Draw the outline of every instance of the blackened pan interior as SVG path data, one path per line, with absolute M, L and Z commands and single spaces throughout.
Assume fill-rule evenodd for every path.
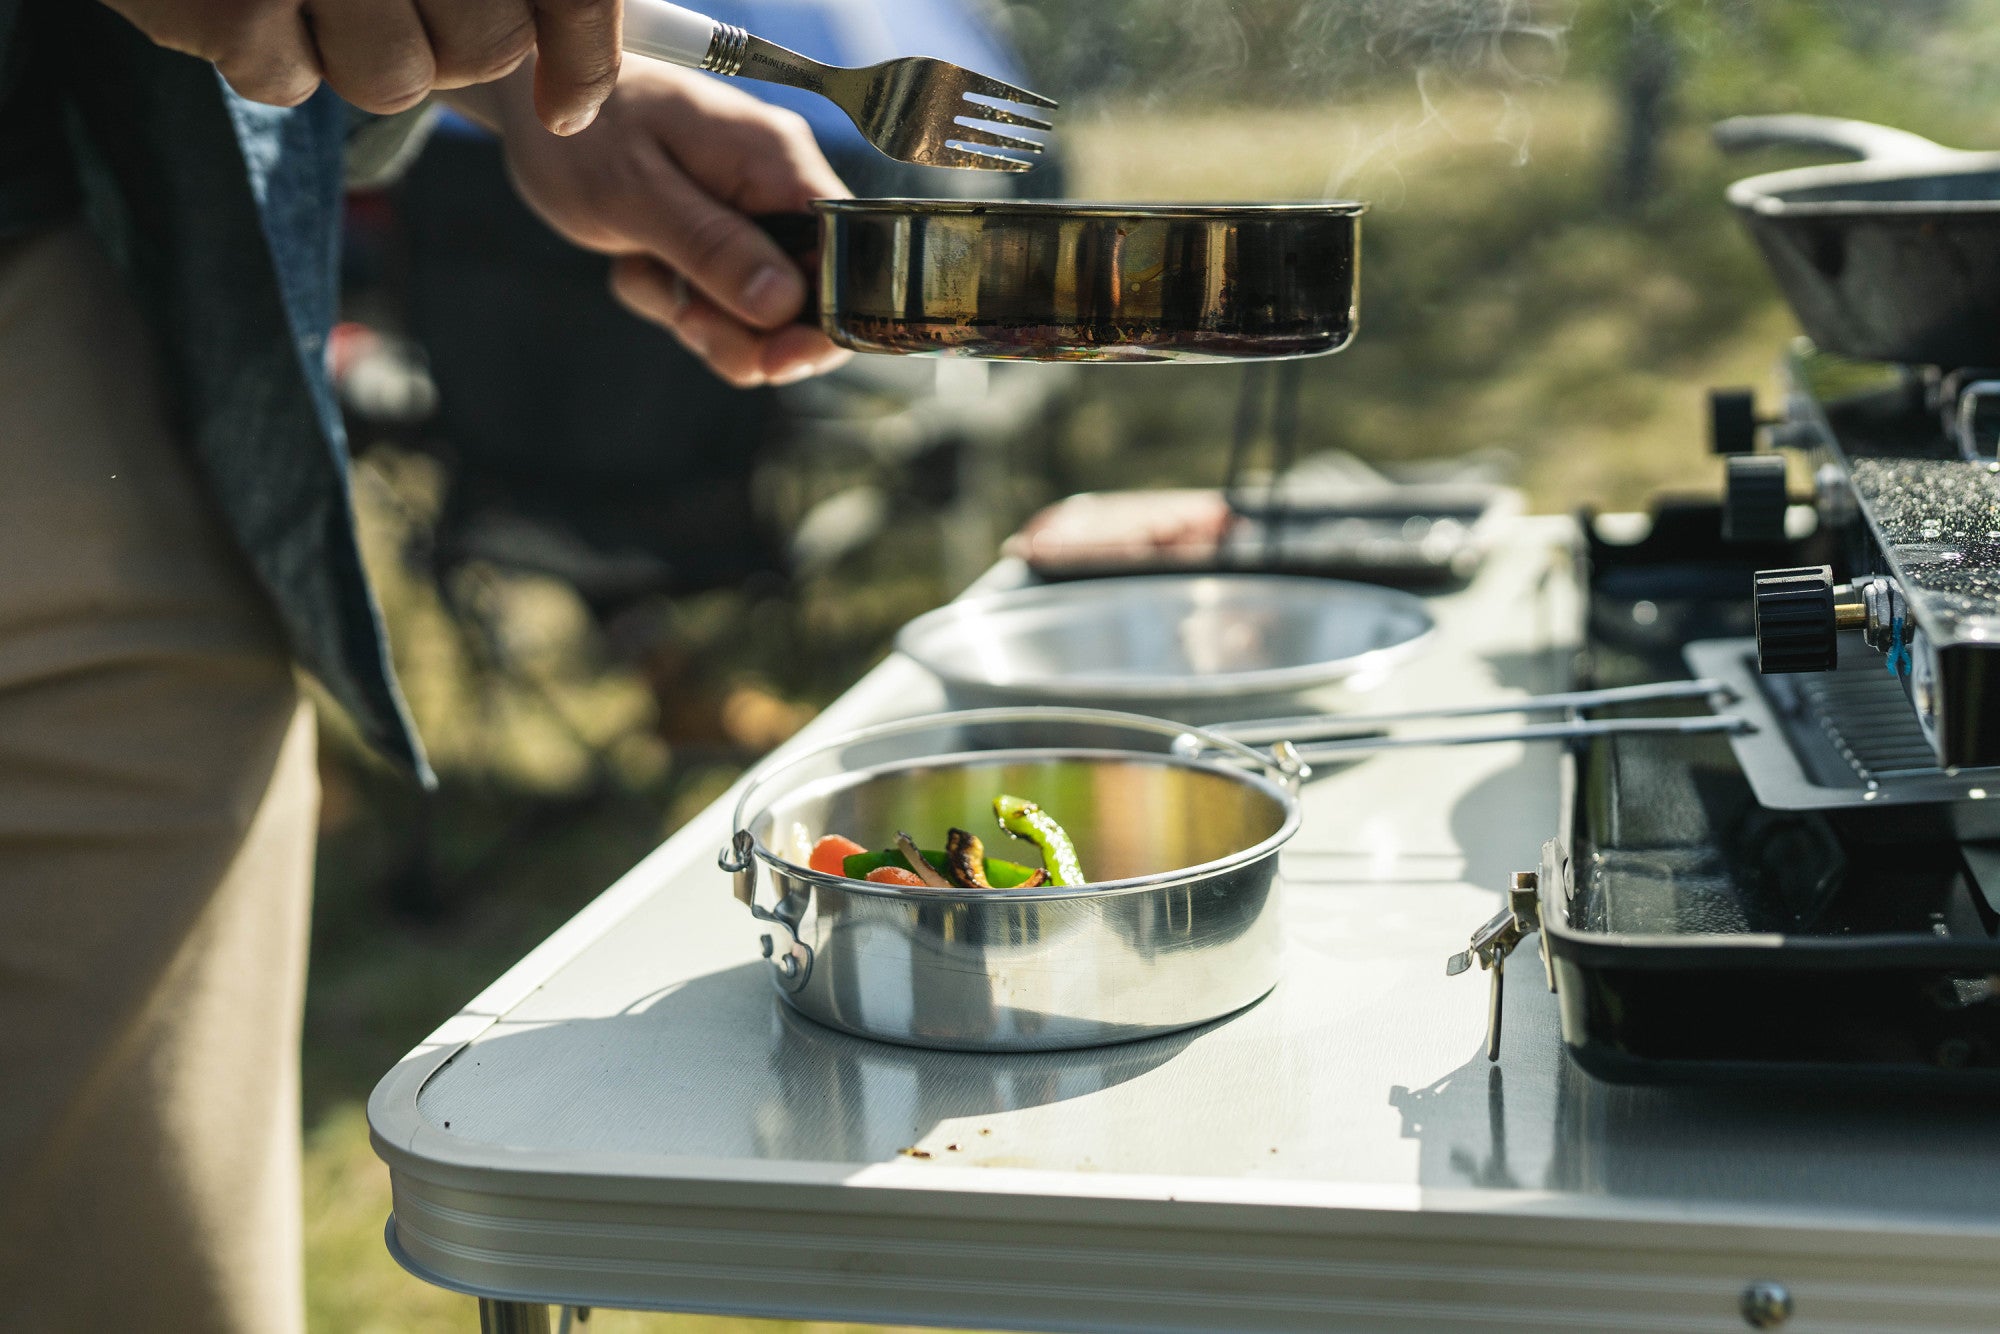
M 1955 367 L 2000 364 L 2000 168 L 1892 174 L 1865 163 L 1858 167 L 1807 169 L 1741 182 L 1730 193 L 1806 333 L 1825 351 L 1857 358 Z M 1983 165 L 2000 161 L 1982 153 Z
M 823 201 L 821 324 L 836 342 L 861 351 L 1051 361 L 1207 361 L 1315 355 L 1344 348 L 1355 330 L 1360 204 L 1151 206 L 913 200 Z

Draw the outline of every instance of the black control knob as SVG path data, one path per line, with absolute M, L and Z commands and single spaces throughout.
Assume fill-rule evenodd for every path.
M 1755 577 L 1754 594 L 1755 631 L 1759 671 L 1768 674 L 1832 671 L 1837 661 L 1837 623 L 1835 587 L 1830 566 L 1817 566 L 1758 572 Z
M 1757 430 L 1761 423 L 1757 415 L 1754 390 L 1733 388 L 1710 391 L 1710 442 L 1712 451 L 1719 455 L 1742 455 L 1754 453 L 1757 445 Z
M 1766 543 L 1783 541 L 1785 537 L 1785 515 L 1789 500 L 1785 459 L 1780 455 L 1734 455 L 1726 461 L 1727 477 L 1723 513 L 1722 537 L 1732 543 Z

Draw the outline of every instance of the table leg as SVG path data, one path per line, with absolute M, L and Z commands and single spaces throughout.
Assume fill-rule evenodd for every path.
M 482 1334 L 551 1334 L 549 1309 L 546 1305 L 498 1301 L 481 1298 L 478 1303 Z

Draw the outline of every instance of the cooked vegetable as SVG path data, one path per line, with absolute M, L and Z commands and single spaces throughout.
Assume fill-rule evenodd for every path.
M 984 862 L 984 870 L 990 885 L 996 889 L 1034 888 L 1047 883 L 1046 873 L 1039 868 L 1032 868 L 988 855 Z M 901 850 L 891 849 L 881 852 L 865 852 L 847 858 L 842 872 L 847 878 L 866 880 L 872 871 L 885 867 L 910 870 Z M 946 865 L 950 859 L 943 850 L 922 849 L 923 856 L 933 867 Z
M 1054 819 L 1032 802 L 1005 794 L 994 799 L 994 811 L 1004 829 L 1036 845 L 1047 868 L 1034 868 L 989 856 L 981 838 L 963 828 L 950 828 L 943 851 L 920 848 L 908 832 L 898 831 L 894 848 L 873 853 L 841 835 L 827 834 L 814 845 L 809 862 L 813 870 L 876 883 L 944 889 L 987 890 L 1032 889 L 1046 885 L 1073 886 L 1087 883 L 1071 840 Z
M 968 831 L 954 827 L 947 833 L 945 870 L 954 883 L 963 888 L 993 889 L 985 871 L 985 854 L 982 841 Z
M 1041 852 L 1051 883 L 1059 887 L 1079 886 L 1087 883 L 1072 841 L 1059 824 L 1035 803 L 1022 798 L 1004 794 L 993 799 L 994 812 L 1003 829 L 1034 844 Z
M 899 831 L 896 837 L 897 848 L 902 853 L 910 868 L 925 885 L 935 888 L 953 888 L 952 882 L 948 879 L 931 864 L 907 832 Z
M 852 840 L 836 834 L 830 834 L 819 839 L 812 849 L 808 864 L 810 869 L 827 875 L 842 876 L 846 874 L 845 861 L 856 854 L 866 854 L 866 849 Z

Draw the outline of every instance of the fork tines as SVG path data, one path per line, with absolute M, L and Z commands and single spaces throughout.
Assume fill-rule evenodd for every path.
M 989 126 L 1007 126 L 1047 132 L 1055 129 L 1052 122 L 992 103 L 1003 100 L 1051 110 L 1059 109 L 1054 100 L 976 73 L 970 78 L 963 101 L 962 114 L 954 118 L 955 131 L 950 137 L 951 151 L 963 157 L 951 165 L 1015 172 L 1030 170 L 1034 163 L 1002 153 L 983 152 L 985 148 L 1035 155 L 1045 152 L 1045 145 L 1033 139 L 1003 133 Z
M 983 129 L 968 117 L 958 117 L 953 124 L 959 128 L 949 136 L 951 142 L 977 146 L 1007 149 L 1037 154 L 1043 153 L 1045 146 L 1037 141 Z
M 968 116 L 959 118 L 961 124 L 973 120 L 1050 132 L 1055 128 L 1052 122 L 1029 116 L 968 97 L 964 100 L 969 109 Z
M 970 97 L 980 97 L 1003 101 L 1010 101 L 1051 110 L 1059 109 L 1059 104 L 1054 100 L 976 72 L 967 71 L 965 93 Z
M 1036 164 L 1031 161 L 961 146 L 955 141 L 936 151 L 928 164 L 941 167 L 1017 173 L 1032 170 Z

